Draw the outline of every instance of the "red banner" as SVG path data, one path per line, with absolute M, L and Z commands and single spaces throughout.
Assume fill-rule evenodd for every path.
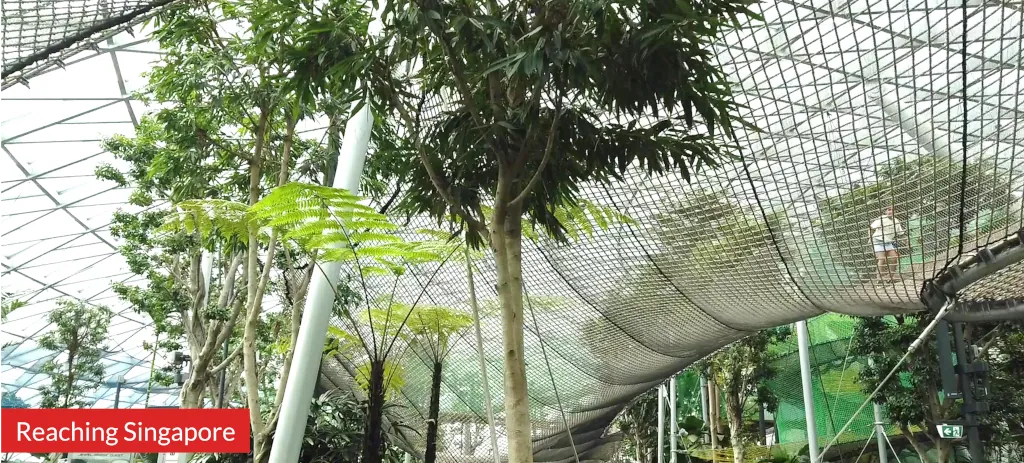
M 0 453 L 56 453 L 77 452 L 100 453 L 150 453 L 173 452 L 204 453 L 248 453 L 250 449 L 250 434 L 249 411 L 245 409 L 4 409 L 0 413 Z

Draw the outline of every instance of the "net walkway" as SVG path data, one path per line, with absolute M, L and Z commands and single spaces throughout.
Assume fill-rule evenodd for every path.
M 766 21 L 725 38 L 714 47 L 725 69 L 734 77 L 749 119 L 764 131 L 740 133 L 741 159 L 699 176 L 691 185 L 678 176 L 631 175 L 611 186 L 591 186 L 583 198 L 631 217 L 636 223 L 616 226 L 574 244 L 524 243 L 523 260 L 525 292 L 547 299 L 526 313 L 526 358 L 537 461 L 608 460 L 620 437 L 604 431 L 627 401 L 705 355 L 753 331 L 831 312 L 867 316 L 922 310 L 921 287 L 948 265 L 1016 233 L 1022 226 L 1021 110 L 1020 73 L 1021 18 L 1019 10 L 988 4 L 871 2 L 832 4 L 778 2 L 759 4 Z M 441 413 L 453 418 L 443 446 L 450 461 L 490 461 L 487 439 L 471 452 L 461 445 L 462 423 L 484 422 L 474 338 L 468 330 L 458 341 L 445 367 Z M 426 284 L 426 303 L 469 311 L 465 268 L 456 262 L 439 269 L 425 268 L 398 284 L 399 297 L 413 300 Z M 888 206 L 908 233 L 899 262 L 899 282 L 878 279 L 869 228 Z M 397 419 L 419 429 L 428 404 L 430 371 L 422 355 L 410 349 L 402 354 L 406 385 L 401 392 L 405 408 Z M 964 300 L 1012 301 L 1024 294 L 1019 262 L 964 294 Z M 499 434 L 502 429 L 500 382 L 502 362 L 499 318 L 483 319 L 484 341 Z M 494 265 L 485 257 L 475 278 L 480 300 L 496 300 Z M 783 410 L 783 432 L 794 432 L 804 424 L 798 410 Z M 861 395 L 850 390 L 828 400 L 843 411 Z M 820 348 L 823 357 L 842 355 L 846 347 Z M 344 359 L 331 359 L 326 370 L 338 370 Z M 822 421 L 825 436 L 833 424 Z M 431 226 L 425 219 L 411 228 Z
M 753 331 L 827 313 L 875 315 L 921 310 L 920 287 L 947 265 L 1016 233 L 1024 225 L 1022 147 L 1024 143 L 1021 47 L 1024 37 L 1021 2 L 928 2 L 779 0 L 756 5 L 765 20 L 723 38 L 713 46 L 751 120 L 762 132 L 740 131 L 741 158 L 686 183 L 678 176 L 631 175 L 611 186 L 589 186 L 582 197 L 633 219 L 566 246 L 542 241 L 523 243 L 524 281 L 534 309 L 526 317 L 526 359 L 537 462 L 605 461 L 615 452 L 620 438 L 606 428 L 629 400 L 709 353 Z M 459 334 L 445 364 L 441 403 L 441 456 L 449 462 L 493 461 L 493 452 L 503 455 L 500 318 L 485 309 L 482 327 L 500 448 L 489 447 L 475 340 L 470 330 Z M 435 268 L 419 268 L 399 280 L 399 298 L 410 303 L 426 287 L 426 303 L 470 312 L 464 263 L 447 263 L 429 280 Z M 430 370 L 425 354 L 406 347 L 397 353 L 405 375 L 394 420 L 423 431 L 429 394 Z M 8 11 L 36 11 L 5 1 L 4 75 L 35 53 L 89 28 L 54 32 L 8 19 Z M 867 228 L 890 205 L 908 234 L 900 259 L 901 282 L 879 281 Z M 19 182 L 4 193 L 32 199 L 58 187 L 26 179 L 59 177 L 68 167 L 11 169 L 60 150 L 48 144 L 49 151 L 5 144 L 4 181 Z M 970 287 L 962 298 L 1005 305 L 1024 298 L 1024 264 L 1018 263 Z M 40 276 L 21 262 L 34 252 L 4 261 L 4 275 L 55 297 L 71 287 L 98 284 Z M 23 224 L 55 205 L 34 203 L 30 216 L 4 222 L 4 240 L 27 248 L 43 234 Z M 352 367 L 360 358 L 339 358 L 325 361 L 320 388 L 353 388 Z M 476 262 L 475 284 L 482 308 L 495 306 L 493 264 L 487 256 Z M 422 449 L 422 436 L 405 432 L 402 443 L 412 450 Z M 151 4 L 128 2 L 112 18 Z M 9 363 L 4 355 L 5 389 L 18 393 L 20 386 L 8 386 Z M 34 144 L 54 134 L 53 128 L 33 133 Z M 434 225 L 425 219 L 411 222 L 410 229 Z M 88 270 L 63 262 L 68 274 Z M 96 160 L 73 167 L 88 173 Z M 100 8 L 83 4 L 74 14 Z M 3 330 L 31 327 L 27 321 Z M 36 376 L 20 368 L 15 375 Z M 41 304 L 30 313 L 46 313 Z

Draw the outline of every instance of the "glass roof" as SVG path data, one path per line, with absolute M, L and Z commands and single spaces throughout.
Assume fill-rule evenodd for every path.
M 33 405 L 37 400 L 38 389 L 47 383 L 37 368 L 55 354 L 38 348 L 33 340 L 50 329 L 45 317 L 61 297 L 107 306 L 116 313 L 110 324 L 109 352 L 105 360 L 108 383 L 93 391 L 97 407 L 111 407 L 117 376 L 125 376 L 120 402 L 126 406 L 144 404 L 151 360 L 142 349 L 143 341 L 153 342 L 148 317 L 135 313 L 121 302 L 110 289 L 111 282 L 136 282 L 141 278 L 131 274 L 117 250 L 118 244 L 108 231 L 113 212 L 120 208 L 133 211 L 126 203 L 130 191 L 96 180 L 94 169 L 104 163 L 117 164 L 111 155 L 102 150 L 99 141 L 114 134 L 133 135 L 135 125 L 148 108 L 129 96 L 145 84 L 144 74 L 159 54 L 156 44 L 122 33 L 111 38 L 100 51 L 86 50 L 67 60 L 66 70 L 55 68 L 30 80 L 29 87 L 18 85 L 3 90 L 3 119 L 0 127 L 3 216 L 2 255 L 3 289 L 29 304 L 12 312 L 3 323 L 2 382 L 5 390 Z M 169 405 L 176 402 L 177 391 L 158 389 L 150 396 L 150 405 Z
M 559 399 L 545 376 L 547 355 L 529 351 L 531 401 L 565 409 L 573 426 L 609 420 L 628 399 L 743 332 L 832 311 L 856 314 L 876 314 L 923 308 L 917 294 L 922 281 L 937 270 L 925 266 L 901 287 L 871 288 L 851 284 L 858 269 L 830 252 L 844 243 L 823 243 L 811 230 L 822 201 L 877 180 L 879 167 L 893 160 L 911 161 L 928 152 L 958 160 L 963 157 L 989 160 L 1008 180 L 994 187 L 1008 193 L 1006 230 L 1019 229 L 1024 173 L 1020 160 L 1024 141 L 1021 48 L 1024 36 L 1021 1 L 994 4 L 969 0 L 964 11 L 959 1 L 775 0 L 757 5 L 765 19 L 724 37 L 713 46 L 751 122 L 763 132 L 740 131 L 745 160 L 702 175 L 693 185 L 683 186 L 679 178 L 630 176 L 622 183 L 584 193 L 590 199 L 619 209 L 637 221 L 636 228 L 612 231 L 571 247 L 541 246 L 523 251 L 532 292 L 566 299 L 564 312 L 544 314 L 527 328 L 527 345 L 551 343 L 553 370 L 574 372 L 561 378 Z M 98 141 L 117 133 L 129 135 L 147 107 L 128 96 L 144 84 L 143 74 L 160 53 L 140 30 L 113 36 L 100 52 L 88 51 L 66 60 L 66 70 L 55 68 L 3 91 L 2 149 L 3 247 L 3 291 L 20 293 L 30 304 L 12 313 L 3 325 L 3 387 L 32 404 L 41 381 L 33 369 L 50 353 L 40 352 L 32 340 L 47 329 L 44 316 L 61 296 L 109 306 L 117 314 L 111 324 L 110 381 L 96 392 L 99 407 L 109 405 L 114 376 L 124 374 L 129 384 L 146 384 L 149 364 L 141 343 L 153 340 L 146 320 L 119 301 L 109 288 L 110 281 L 135 282 L 107 229 L 113 211 L 126 206 L 128 191 L 94 179 L 95 166 L 116 161 L 101 149 Z M 787 209 L 795 231 L 732 261 L 731 268 L 713 267 L 733 252 L 724 242 L 703 250 L 706 267 L 695 267 L 671 258 L 672 239 L 655 237 L 659 215 L 702 190 L 722 193 L 756 215 L 772 209 Z M 465 304 L 464 274 L 441 274 L 435 297 L 455 308 Z M 604 351 L 581 348 L 581 326 L 602 317 Z M 1005 278 L 996 297 L 1024 297 L 1020 282 Z M 488 352 L 500 352 L 499 327 L 485 323 Z M 966 246 L 968 251 L 1006 236 L 995 229 Z M 953 208 L 954 204 L 906 204 L 911 213 Z M 446 372 L 446 382 L 468 383 L 455 377 L 475 378 L 469 359 L 465 371 Z M 473 359 L 473 343 L 462 338 L 454 350 L 459 358 Z M 174 391 L 160 391 L 149 403 L 174 404 Z M 967 48 L 962 47 L 963 16 L 967 16 Z M 310 137 L 323 136 L 314 123 L 307 130 Z M 466 403 L 474 414 L 483 414 L 478 402 Z M 636 270 L 654 263 L 658 273 Z M 798 251 L 782 256 L 791 241 Z M 943 258 L 957 257 L 944 249 L 936 252 Z M 500 356 L 489 360 L 500 368 Z

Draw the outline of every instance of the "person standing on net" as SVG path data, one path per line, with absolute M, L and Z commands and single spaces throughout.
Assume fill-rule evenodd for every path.
M 890 206 L 883 210 L 883 215 L 871 222 L 869 233 L 877 263 L 878 279 L 887 282 L 900 281 L 899 264 L 898 241 L 905 231 L 898 219 L 894 217 L 894 208 Z

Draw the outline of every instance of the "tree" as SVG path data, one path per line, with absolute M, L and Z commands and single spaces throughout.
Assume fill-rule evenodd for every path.
M 3 291 L 0 291 L 0 327 L 7 319 L 7 315 L 16 310 L 25 306 L 26 303 L 15 298 L 14 294 Z M 0 343 L 0 350 L 12 344 L 8 342 L 6 343 Z M 1 358 L 0 361 L 4 361 Z
M 951 441 L 938 437 L 936 427 L 959 413 L 959 407 L 953 399 L 940 402 L 939 392 L 940 386 L 937 357 L 934 342 L 923 342 L 898 370 L 898 374 L 881 389 L 874 401 L 886 407 L 888 419 L 897 426 L 924 462 L 947 463 L 952 448 Z M 862 367 L 858 379 L 867 393 L 873 390 L 894 367 L 920 333 L 929 320 L 919 316 L 905 316 L 898 318 L 859 318 L 856 331 L 857 335 L 850 348 L 853 354 L 867 357 L 874 365 Z M 918 442 L 919 434 L 913 431 L 911 427 L 918 427 L 920 432 L 937 450 L 937 461 L 928 457 L 926 448 Z
M 9 314 L 18 309 L 27 305 L 27 303 L 21 300 L 18 293 L 10 292 L 5 292 L 2 293 L 2 306 L 0 306 L 0 316 L 2 321 L 6 321 Z
M 305 425 L 304 437 L 298 461 L 300 463 L 346 462 L 357 462 L 360 454 L 366 409 L 365 405 L 348 393 L 335 390 L 312 398 L 309 416 Z M 252 455 L 238 454 L 206 454 L 197 458 L 195 463 L 244 463 L 251 461 Z M 395 463 L 399 462 L 396 448 L 387 443 L 387 461 Z
M 409 331 L 413 336 L 411 340 L 415 347 L 425 353 L 432 367 L 432 375 L 430 393 L 430 400 L 427 423 L 425 463 L 435 463 L 437 450 L 437 438 L 439 422 L 439 412 L 443 367 L 450 350 L 450 338 L 473 323 L 472 317 L 448 308 L 440 307 L 420 307 L 410 314 L 408 323 Z
M 401 358 L 397 341 L 401 340 L 422 350 L 430 356 L 433 373 L 427 433 L 427 462 L 433 449 L 436 458 L 436 446 L 441 366 L 448 351 L 448 339 L 456 331 L 469 324 L 468 317 L 444 308 L 420 306 L 406 304 L 396 299 L 395 294 L 378 297 L 374 307 L 362 312 L 361 323 L 355 326 L 351 312 L 356 311 L 364 296 L 341 284 L 336 303 L 336 313 L 352 321 L 355 328 L 352 332 L 330 326 L 328 344 L 325 349 L 325 355 L 334 356 L 344 364 L 353 365 L 353 375 L 368 396 L 362 462 L 377 462 L 384 458 L 385 440 L 383 433 L 383 420 L 386 403 L 396 398 L 404 382 L 405 367 L 393 358 Z M 365 334 L 360 327 L 366 328 L 370 335 Z
M 654 173 L 677 170 L 687 179 L 703 165 L 715 165 L 728 150 L 715 139 L 716 133 L 732 136 L 735 106 L 724 74 L 717 67 L 705 44 L 736 24 L 740 15 L 754 16 L 745 0 L 727 0 L 699 3 L 663 1 L 610 4 L 597 1 L 539 3 L 527 0 L 503 2 L 413 0 L 386 4 L 382 16 L 384 34 L 372 42 L 360 66 L 381 127 L 376 128 L 377 151 L 367 162 L 394 181 L 409 185 L 399 207 L 409 214 L 427 213 L 468 228 L 472 245 L 489 244 L 495 259 L 503 314 L 505 392 L 510 462 L 532 461 L 531 438 L 523 351 L 522 216 L 555 236 L 564 236 L 563 224 L 552 213 L 557 206 L 573 205 L 584 182 L 607 182 L 636 167 Z
M 960 401 L 940 398 L 941 387 L 935 343 L 925 341 L 917 349 L 897 371 L 897 375 L 883 386 L 875 400 L 884 406 L 889 420 L 897 426 L 913 447 L 923 463 L 948 463 L 958 441 L 940 438 L 935 427 L 961 416 Z M 982 441 L 988 445 L 1017 444 L 1024 429 L 1024 407 L 1021 400 L 1024 390 L 1019 379 L 1023 371 L 1016 356 L 1006 354 L 1022 347 L 1022 324 L 1015 322 L 968 324 L 964 326 L 965 343 L 978 346 L 978 358 L 989 365 L 988 401 L 993 404 L 991 412 L 980 414 Z M 868 357 L 874 365 L 861 368 L 859 380 L 867 393 L 874 389 L 893 368 L 931 320 L 927 315 L 909 315 L 896 317 L 858 318 L 856 337 L 851 347 L 852 353 Z M 933 448 L 931 452 L 922 440 Z
M 658 389 L 654 388 L 639 395 L 629 403 L 615 421 L 619 431 L 623 433 L 624 450 L 634 457 L 637 463 L 650 463 L 656 451 L 657 437 L 657 397 Z
M 733 448 L 734 462 L 741 463 L 745 461 L 745 449 L 748 438 L 744 433 L 744 409 L 748 399 L 753 398 L 756 404 L 764 404 L 766 411 L 774 412 L 779 402 L 766 383 L 774 377 L 775 371 L 773 364 L 774 356 L 769 348 L 773 344 L 785 341 L 792 334 L 787 326 L 759 331 L 733 343 L 717 352 L 703 362 L 701 367 L 709 377 L 713 376 L 723 392 L 726 413 L 729 424 L 730 442 Z
M 1018 353 L 1024 349 L 1024 325 L 1018 322 L 1002 322 L 997 325 L 978 341 L 990 370 L 987 401 L 993 405 L 990 411 L 982 416 L 982 436 L 988 446 L 995 448 L 1016 449 L 1017 459 L 1021 458 L 1024 431 L 1024 385 L 1021 380 L 1024 376 L 1024 359 Z M 977 327 L 967 330 L 969 334 L 984 332 L 984 327 Z
M 153 35 L 166 55 L 149 75 L 149 85 L 141 97 L 159 104 L 163 108 L 144 120 L 134 139 L 114 139 L 107 145 L 131 166 L 126 173 L 104 166 L 97 174 L 123 184 L 130 182 L 137 188 L 132 201 L 143 206 L 167 200 L 172 209 L 152 218 L 139 230 L 140 242 L 154 234 L 167 233 L 167 240 L 138 244 L 126 250 L 136 272 L 148 276 L 147 288 L 121 288 L 120 294 L 159 323 L 166 322 L 166 341 L 187 343 L 193 362 L 193 372 L 183 391 L 183 406 L 203 406 L 203 395 L 213 396 L 215 376 L 242 358 L 240 371 L 254 437 L 255 461 L 264 462 L 286 382 L 293 341 L 298 331 L 297 309 L 313 270 L 312 259 L 293 244 L 281 244 L 279 228 L 261 229 L 268 222 L 247 221 L 245 215 L 273 187 L 297 180 L 330 183 L 333 173 L 332 155 L 337 155 L 337 137 L 331 137 L 328 150 L 295 134 L 298 121 L 320 111 L 332 112 L 332 121 L 345 114 L 336 107 L 344 102 L 344 89 L 351 86 L 352 72 L 328 76 L 324 71 L 349 52 L 352 43 L 336 39 L 364 35 L 368 16 L 349 2 L 249 2 L 224 0 L 199 4 L 175 4 L 156 15 Z M 285 310 L 291 320 L 268 330 L 263 298 L 276 290 L 271 283 L 278 271 L 284 273 Z M 207 294 L 203 281 L 212 277 L 200 267 L 203 250 L 212 255 L 219 278 L 217 295 Z M 259 361 L 266 339 L 280 338 L 285 349 L 273 353 L 282 361 Z M 215 225 L 216 230 L 195 226 L 188 230 L 162 223 L 167 219 L 178 226 L 192 219 L 194 225 Z M 225 357 L 218 348 L 234 338 L 235 351 Z M 266 366 L 279 364 L 283 373 L 277 378 Z
M 0 408 L 30 408 L 29 405 L 15 394 L 7 391 L 3 391 L 0 395 Z
M 42 408 L 81 408 L 91 405 L 85 398 L 86 393 L 103 382 L 104 368 L 101 362 L 109 324 L 112 313 L 105 307 L 89 306 L 82 302 L 63 299 L 57 302 L 57 306 L 48 316 L 48 322 L 56 326 L 39 338 L 39 346 L 58 354 L 42 364 L 41 372 L 50 378 L 50 384 L 40 389 Z

